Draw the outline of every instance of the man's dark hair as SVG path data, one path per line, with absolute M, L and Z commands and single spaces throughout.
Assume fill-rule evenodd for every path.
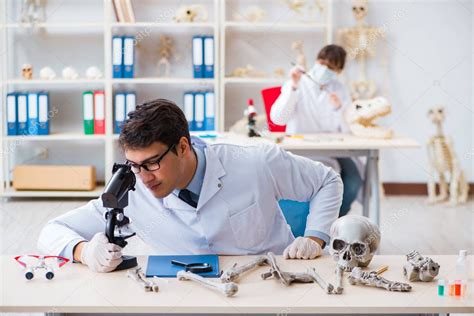
M 178 143 L 183 136 L 188 139 L 189 144 L 191 144 L 190 136 L 187 119 L 182 111 L 174 102 L 164 99 L 156 99 L 137 106 L 135 111 L 131 112 L 128 118 L 122 128 L 119 139 L 119 144 L 122 149 L 132 149 L 134 150 L 148 147 L 155 142 L 159 142 L 171 146 Z M 176 153 L 176 147 L 172 149 Z
M 346 52 L 344 48 L 338 45 L 331 44 L 326 46 L 322 48 L 318 54 L 317 59 L 320 59 L 328 61 L 329 63 L 335 67 L 340 70 L 343 70 L 345 64 L 346 56 Z

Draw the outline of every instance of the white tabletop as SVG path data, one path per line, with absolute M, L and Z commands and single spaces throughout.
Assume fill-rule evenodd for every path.
M 249 144 L 254 144 L 260 142 L 275 142 L 278 138 L 282 140 L 278 145 L 287 150 L 365 150 L 378 149 L 401 148 L 419 148 L 420 144 L 416 141 L 410 138 L 401 136 L 396 136 L 390 139 L 383 139 L 363 138 L 355 136 L 351 134 L 306 134 L 291 136 L 286 136 L 282 133 L 268 133 L 261 137 L 256 137 L 250 138 L 245 135 L 230 133 L 218 133 L 216 138 L 210 138 L 205 140 L 209 142 L 220 143 Z
M 437 282 L 421 282 L 411 283 L 413 290 L 407 293 L 391 292 L 381 289 L 362 286 L 352 286 L 344 279 L 344 293 L 340 295 L 326 295 L 317 284 L 296 284 L 286 287 L 273 279 L 261 280 L 260 274 L 267 271 L 268 267 L 261 267 L 243 276 L 239 283 L 239 291 L 235 296 L 229 298 L 200 286 L 190 281 L 179 281 L 175 279 L 163 279 L 158 281 L 161 290 L 157 293 L 146 292 L 127 277 L 124 271 L 102 274 L 90 272 L 85 266 L 77 264 L 68 264 L 56 272 L 56 277 L 51 281 L 46 280 L 42 274 L 29 281 L 25 280 L 22 268 L 9 256 L 3 256 L 0 261 L 1 281 L 0 312 L 69 312 L 94 313 L 98 312 L 123 313 L 151 312 L 158 313 L 360 313 L 438 313 L 455 312 L 459 313 L 474 312 L 473 293 L 474 288 L 472 265 L 468 284 L 469 292 L 466 297 L 437 297 Z M 335 263 L 328 255 L 314 260 L 279 260 L 283 269 L 288 271 L 303 272 L 309 267 L 314 267 L 327 280 L 334 283 L 334 273 Z M 384 265 L 389 265 L 389 269 L 382 276 L 391 280 L 405 282 L 402 276 L 402 266 L 406 261 L 405 256 L 376 256 L 369 267 L 374 270 Z M 430 256 L 441 265 L 441 277 L 447 276 L 454 271 L 457 256 Z M 243 263 L 249 261 L 250 257 L 220 257 L 220 269 L 228 268 L 235 262 Z M 146 257 L 139 257 L 141 267 L 146 267 Z

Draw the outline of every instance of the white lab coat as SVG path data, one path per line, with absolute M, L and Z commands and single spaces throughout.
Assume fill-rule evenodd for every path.
M 315 133 L 344 133 L 350 131 L 343 117 L 343 113 L 351 103 L 351 98 L 348 90 L 342 83 L 337 80 L 331 80 L 323 90 L 311 80 L 303 75 L 300 80 L 297 91 L 293 90 L 291 80 L 287 81 L 282 87 L 280 96 L 276 100 L 271 109 L 271 119 L 275 124 L 282 125 L 287 125 L 286 129 L 286 133 L 290 135 L 294 134 Z M 336 93 L 341 101 L 342 105 L 338 110 L 334 109 L 330 100 L 330 93 Z
M 339 175 L 329 168 L 317 162 L 288 153 L 273 144 L 262 144 L 246 146 L 226 144 L 207 144 L 200 140 L 193 138 L 193 145 L 203 148 L 206 159 L 206 170 L 197 208 L 188 205 L 173 194 L 161 199 L 155 198 L 137 177 L 136 191 L 129 192 L 129 205 L 124 211 L 132 220 L 131 229 L 159 254 L 199 254 L 210 253 L 236 255 L 261 254 L 270 251 L 281 254 L 285 247 L 293 241 L 294 237 L 278 205 L 279 199 L 289 199 L 299 201 L 310 201 L 310 213 L 307 219 L 306 233 L 328 240 L 331 223 L 337 218 L 342 198 L 342 183 Z M 100 199 L 95 199 L 84 206 L 69 212 L 52 220 L 42 229 L 37 246 L 44 253 L 60 255 L 66 248 L 71 248 L 71 252 L 63 254 L 67 257 L 72 257 L 72 246 L 83 240 L 90 240 L 95 233 L 105 231 L 104 211 Z
M 343 117 L 344 113 L 351 103 L 351 97 L 349 91 L 341 82 L 336 79 L 332 80 L 322 89 L 304 74 L 301 78 L 297 89 L 293 91 L 291 80 L 286 81 L 282 87 L 280 95 L 272 106 L 270 116 L 272 121 L 278 125 L 286 125 L 286 134 L 291 135 L 309 133 L 346 133 L 350 131 L 348 126 Z M 336 160 L 328 157 L 316 156 L 310 158 L 331 167 L 340 173 L 340 166 Z M 336 93 L 342 104 L 338 109 L 334 109 L 330 99 L 330 93 Z M 360 173 L 362 166 L 360 161 L 355 161 Z

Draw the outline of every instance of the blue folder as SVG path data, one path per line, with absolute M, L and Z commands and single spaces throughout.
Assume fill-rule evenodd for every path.
M 178 271 L 184 270 L 184 267 L 171 264 L 171 260 L 176 260 L 185 263 L 207 263 L 212 265 L 213 271 L 204 273 L 199 273 L 200 276 L 208 278 L 216 278 L 220 275 L 218 256 L 216 255 L 174 255 L 172 256 L 149 256 L 148 261 L 146 273 L 146 277 L 151 277 L 155 276 L 162 277 L 176 277 Z
M 123 78 L 123 54 L 124 50 L 123 45 L 123 38 L 120 36 L 113 36 L 112 41 L 112 54 L 113 74 L 113 78 Z

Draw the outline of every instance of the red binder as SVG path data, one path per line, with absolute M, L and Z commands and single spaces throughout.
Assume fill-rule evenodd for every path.
M 267 117 L 267 121 L 268 127 L 270 132 L 285 132 L 286 128 L 286 125 L 282 126 L 283 125 L 277 125 L 272 122 L 270 118 L 270 114 L 271 108 L 279 96 L 281 92 L 281 87 L 271 87 L 273 88 L 268 88 L 261 91 Z
M 104 91 L 100 90 L 98 91 L 94 91 L 94 134 L 105 134 L 105 95 Z

